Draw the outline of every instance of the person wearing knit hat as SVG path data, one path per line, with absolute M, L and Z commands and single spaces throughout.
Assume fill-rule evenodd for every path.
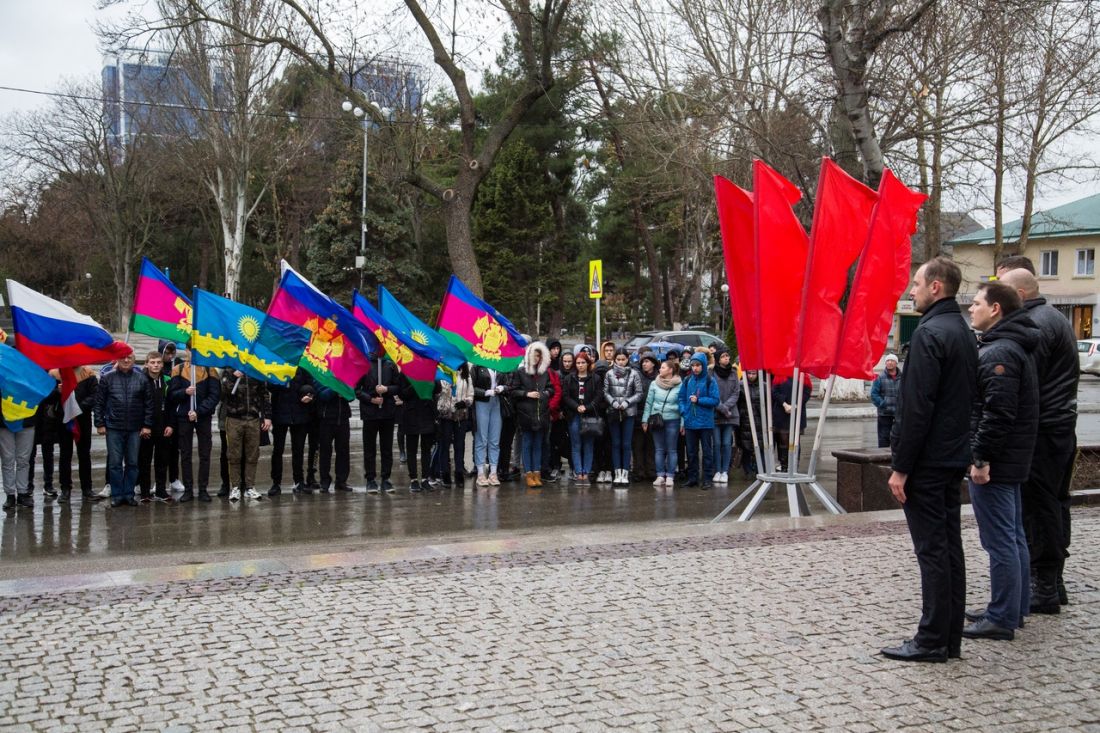
M 894 424 L 900 387 L 901 372 L 898 366 L 898 358 L 895 354 L 891 353 L 884 358 L 884 370 L 874 381 L 871 388 L 870 397 L 877 410 L 877 425 L 878 447 L 890 447 L 890 435 Z

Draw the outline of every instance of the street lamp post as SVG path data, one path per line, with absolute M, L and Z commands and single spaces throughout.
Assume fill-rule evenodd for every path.
M 345 99 L 341 106 L 344 112 L 351 112 L 357 119 L 361 120 L 363 131 L 363 154 L 362 167 L 360 252 L 356 263 L 360 272 L 360 290 L 363 290 L 364 272 L 365 268 L 368 226 L 367 221 L 367 202 L 369 133 L 371 122 L 371 118 L 362 107 L 356 106 L 349 100 Z M 383 116 L 388 116 L 389 110 L 380 106 L 375 102 L 371 100 L 370 105 Z
M 721 334 L 723 338 L 727 330 L 726 322 L 727 314 L 729 310 L 729 285 L 726 283 L 722 283 L 720 288 L 723 295 L 723 307 L 721 321 Z

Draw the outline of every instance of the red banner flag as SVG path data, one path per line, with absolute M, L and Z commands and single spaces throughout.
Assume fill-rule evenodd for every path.
M 885 347 L 897 302 L 910 281 L 911 237 L 916 230 L 917 214 L 927 196 L 906 187 L 890 171 L 885 170 L 879 186 L 879 200 L 873 212 L 867 240 L 849 298 L 838 347 L 835 374 L 845 378 L 872 379 L 874 366 Z
M 790 374 L 794 366 L 795 338 L 800 310 L 808 249 L 808 236 L 791 207 L 802 197 L 799 189 L 760 160 L 755 160 L 753 170 L 754 236 L 758 266 L 757 278 L 760 303 L 760 326 L 763 367 L 780 376 Z
M 843 319 L 840 303 L 847 285 L 848 272 L 866 243 L 872 212 L 878 198 L 877 194 L 862 183 L 852 178 L 830 159 L 823 157 L 816 194 L 799 330 L 797 363 L 800 368 L 820 378 L 828 377 L 835 363 L 837 346 Z
M 739 357 L 742 369 L 751 370 L 762 369 L 762 362 L 759 325 L 759 298 L 755 245 L 753 233 L 753 202 L 751 194 L 721 176 L 714 176 L 716 201 L 721 231 L 724 259 Z

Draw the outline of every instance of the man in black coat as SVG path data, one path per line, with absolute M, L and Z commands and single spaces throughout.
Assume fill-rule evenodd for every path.
M 287 434 L 291 435 L 291 466 L 294 493 L 311 492 L 305 485 L 304 453 L 307 434 L 313 415 L 312 407 L 316 389 L 313 379 L 305 370 L 299 367 L 287 385 L 269 385 L 272 414 L 272 440 L 271 475 L 272 485 L 268 491 L 270 498 L 282 493 L 283 459 Z
M 397 413 L 395 399 L 399 390 L 399 375 L 395 364 L 389 358 L 376 358 L 372 363 L 372 369 L 356 384 L 356 394 L 359 400 L 364 456 L 364 467 L 367 493 L 378 494 L 383 491 L 389 494 L 395 493 L 395 489 L 390 479 L 392 471 L 394 432 Z M 380 476 L 376 469 L 376 452 L 380 452 L 381 469 Z
M 970 471 L 969 492 L 983 547 L 989 553 L 991 598 L 987 608 L 965 614 L 973 622 L 962 630 L 965 638 L 1011 640 L 1028 612 L 1029 553 L 1022 519 L 1021 486 L 1028 476 L 1038 427 L 1039 405 L 1035 365 L 1030 355 L 1039 340 L 1039 331 L 1031 321 L 1016 290 L 1002 282 L 981 283 L 970 308 L 971 326 L 982 332 L 979 341 L 978 399 L 974 404 L 971 421 L 973 462 Z
M 915 275 L 911 295 L 922 316 L 912 337 L 909 355 L 901 383 L 897 413 L 892 435 L 892 473 L 888 481 L 892 492 L 903 506 L 921 572 L 923 609 L 917 635 L 898 646 L 882 649 L 883 655 L 896 660 L 942 662 L 959 655 L 965 607 L 965 568 L 960 525 L 960 483 L 971 462 L 970 435 L 971 406 L 976 398 L 977 350 L 975 339 L 964 321 L 955 298 L 961 283 L 961 272 L 954 263 L 940 256 L 922 265 Z
M 1076 346 L 1076 337 L 1068 318 L 1048 303 L 1040 294 L 1038 281 L 1032 272 L 1021 268 L 1007 271 L 1000 276 L 1001 281 L 1017 290 L 1031 319 L 1039 329 L 1039 341 L 1032 355 L 1035 363 L 1039 388 L 1039 429 L 1029 476 L 1022 490 L 1024 523 L 1029 545 L 1031 564 L 1031 612 L 1054 614 L 1068 601 L 1062 576 L 1070 540 L 1069 490 L 1076 453 L 1077 394 L 1080 370 Z
M 95 407 L 95 423 L 98 434 L 107 436 L 108 472 L 110 479 L 112 508 L 126 504 L 133 506 L 138 504 L 134 494 L 134 488 L 137 481 L 140 440 L 151 435 L 153 424 L 153 403 L 149 380 L 141 373 L 134 370 L 135 357 L 131 354 L 115 361 L 115 368 L 100 380 Z

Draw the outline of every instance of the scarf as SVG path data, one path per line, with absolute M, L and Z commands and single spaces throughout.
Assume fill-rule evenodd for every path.
M 630 368 L 629 366 L 621 366 L 614 364 L 612 368 L 617 379 L 621 379 L 626 377 Z
M 713 366 L 713 370 L 717 376 L 723 379 L 728 379 L 733 371 L 734 364 L 731 362 L 728 366 L 724 367 L 717 363 Z
M 660 388 L 667 391 L 680 384 L 681 384 L 681 377 L 677 375 L 673 375 L 671 378 L 667 379 L 658 375 L 654 381 Z

